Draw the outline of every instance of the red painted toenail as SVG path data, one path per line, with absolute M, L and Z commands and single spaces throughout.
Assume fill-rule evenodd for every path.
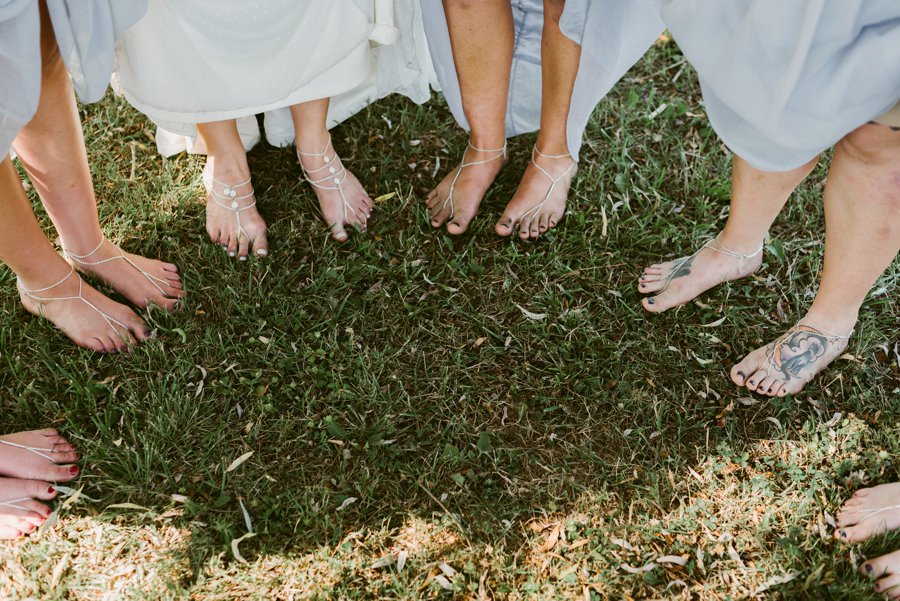
M 71 466 L 68 471 L 69 471 L 69 474 L 73 475 L 77 475 L 79 471 L 79 468 L 76 466 Z
M 53 486 L 49 486 L 47 492 L 48 494 L 52 494 L 56 492 L 56 490 Z

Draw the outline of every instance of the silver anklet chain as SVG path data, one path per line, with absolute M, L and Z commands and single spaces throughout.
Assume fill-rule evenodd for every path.
M 63 247 L 64 256 L 74 262 L 86 267 L 93 267 L 116 261 L 124 261 L 137 271 L 165 297 L 169 296 L 160 285 L 168 283 L 163 279 L 155 276 L 145 271 L 140 267 L 130 258 L 125 255 L 124 252 L 117 248 L 119 254 L 108 258 L 95 261 L 88 261 L 89 258 L 100 249 L 107 240 L 106 236 L 101 231 L 101 239 L 99 243 L 93 250 L 83 255 L 79 255 L 75 254 Z

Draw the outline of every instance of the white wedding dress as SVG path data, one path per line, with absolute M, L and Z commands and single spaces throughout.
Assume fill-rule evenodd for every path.
M 150 0 L 147 15 L 124 35 L 118 49 L 118 66 L 113 83 L 134 106 L 158 125 L 157 147 L 165 157 L 185 150 L 203 153 L 202 140 L 197 139 L 196 124 L 236 118 L 244 147 L 248 150 L 261 139 L 256 114 L 265 113 L 265 135 L 270 144 L 282 146 L 293 144 L 294 132 L 288 106 L 322 98 L 332 98 L 327 122 L 330 128 L 378 99 L 396 91 L 421 104 L 429 98 L 433 71 L 427 48 L 418 1 L 412 0 Z

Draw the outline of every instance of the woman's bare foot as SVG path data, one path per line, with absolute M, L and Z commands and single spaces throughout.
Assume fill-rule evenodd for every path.
M 861 571 L 870 578 L 878 578 L 873 587 L 876 592 L 884 595 L 890 599 L 900 599 L 900 550 L 898 550 L 866 562 L 861 567 Z
M 855 543 L 861 542 L 871 537 L 890 531 L 900 529 L 900 482 L 895 482 L 858 490 L 844 505 L 837 517 L 838 530 L 835 534 L 837 538 L 846 542 Z
M 495 231 L 502 236 L 510 236 L 518 225 L 520 239 L 534 239 L 559 223 L 565 213 L 569 189 L 578 169 L 577 163 L 569 154 L 549 155 L 540 152 L 535 145 L 531 160 L 514 195 L 495 226 Z
M 48 501 L 56 497 L 57 492 L 49 482 L 35 479 L 0 478 L 0 540 L 14 540 L 34 531 L 51 515 L 51 509 L 37 499 Z
M 82 255 L 77 254 L 70 248 L 66 248 L 66 257 L 78 270 L 98 278 L 138 306 L 147 308 L 150 304 L 169 310 L 174 310 L 184 293 L 182 283 L 175 265 L 124 252 L 104 236 L 98 246 Z
M 79 471 L 77 466 L 73 465 L 79 458 L 74 445 L 70 443 L 54 429 L 44 429 L 0 436 L 0 475 L 23 479 L 43 480 L 51 482 L 66 482 L 76 477 Z
M 721 241 L 721 235 L 709 241 L 695 254 L 672 261 L 652 265 L 645 269 L 639 280 L 638 288 L 641 293 L 656 295 L 642 299 L 642 306 L 649 312 L 659 313 L 685 304 L 716 285 L 741 278 L 753 273 L 760 267 L 762 260 L 762 243 L 750 248 L 732 247 L 729 241 Z
M 324 146 L 319 142 L 308 143 L 304 140 L 298 140 L 297 155 L 306 180 L 310 183 L 319 201 L 321 213 L 335 240 L 341 242 L 348 240 L 347 228 L 351 227 L 363 232 L 365 231 L 374 203 L 354 174 L 345 167 L 333 147 L 329 136 Z
M 82 281 L 74 269 L 60 259 L 60 263 L 68 270 L 68 275 L 51 281 L 17 281 L 23 307 L 33 314 L 48 319 L 77 345 L 97 351 L 111 353 L 128 350 L 137 341 L 147 338 L 151 333 L 144 322 L 129 308 L 106 297 Z
M 508 162 L 507 149 L 505 142 L 501 148 L 496 148 L 492 145 L 480 148 L 469 141 L 460 164 L 445 176 L 443 180 L 430 192 L 426 200 L 428 206 L 431 225 L 437 229 L 447 222 L 447 232 L 456 235 L 464 233 L 477 212 L 487 190 Z
M 822 370 L 838 357 L 847 347 L 850 335 L 839 335 L 821 326 L 807 316 L 776 341 L 752 352 L 731 369 L 731 378 L 739 386 L 745 386 L 750 390 L 772 397 L 776 396 L 783 397 L 789 394 L 796 394 Z
M 241 261 L 246 261 L 251 249 L 257 256 L 264 257 L 268 255 L 267 227 L 256 208 L 256 202 L 245 157 L 231 161 L 223 158 L 209 156 L 203 175 L 203 179 L 207 194 L 206 217 L 206 228 L 211 240 L 224 248 L 230 257 L 237 257 Z

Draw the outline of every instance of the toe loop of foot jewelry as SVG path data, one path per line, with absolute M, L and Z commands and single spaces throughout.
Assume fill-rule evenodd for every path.
M 808 318 L 804 318 L 803 323 L 799 322 L 793 326 L 778 339 L 776 340 L 767 356 L 766 361 L 768 365 L 789 376 L 800 377 L 804 365 L 795 367 L 790 361 L 783 361 L 782 352 L 785 346 L 789 345 L 794 337 L 799 334 L 808 334 L 823 338 L 829 343 L 850 340 L 855 330 L 851 330 L 848 334 L 837 334 L 826 329 L 816 322 Z
M 99 307 L 92 303 L 83 296 L 83 281 L 78 277 L 78 291 L 77 295 L 55 297 L 39 296 L 40 293 L 47 292 L 66 282 L 75 272 L 75 268 L 73 265 L 67 275 L 57 282 L 47 287 L 36 289 L 28 289 L 22 284 L 21 280 L 17 280 L 17 285 L 20 291 L 33 300 L 43 303 L 74 300 L 80 301 L 89 307 L 104 319 L 109 326 L 115 330 L 117 326 L 128 332 L 128 326 L 103 312 Z
M 28 497 L 24 497 L 22 498 L 16 499 L 8 501 L 0 501 L 0 506 L 7 507 L 27 512 L 31 512 L 29 508 L 18 504 L 32 500 Z
M 25 450 L 39 456 L 51 462 L 55 460 L 46 453 L 53 453 L 57 452 L 50 448 L 32 447 L 11 442 L 10 441 L 0 440 L 0 445 L 4 445 L 23 450 Z
M 94 261 L 88 260 L 96 253 L 97 253 L 107 240 L 105 234 L 101 233 L 101 237 L 100 241 L 96 247 L 88 253 L 81 255 L 76 254 L 63 247 L 63 254 L 70 262 L 74 262 L 83 267 L 95 267 L 115 261 L 123 261 L 142 275 L 149 283 L 155 287 L 162 296 L 167 297 L 168 295 L 165 290 L 161 287 L 161 284 L 167 284 L 166 280 L 153 275 L 145 271 L 131 259 L 116 247 L 118 254 L 107 258 Z
M 466 153 L 463 154 L 463 158 L 456 170 L 456 172 L 451 182 L 447 196 L 441 206 L 441 210 L 446 209 L 449 205 L 450 211 L 447 217 L 447 221 L 452 220 L 455 215 L 456 211 L 454 200 L 455 189 L 464 169 L 475 166 L 490 163 L 497 160 L 506 160 L 508 156 L 508 142 L 504 141 L 502 148 L 486 149 L 477 147 L 470 141 L 467 142 L 467 151 L 471 150 L 477 153 L 492 155 L 484 159 L 473 161 L 466 161 Z
M 558 185 L 576 169 L 578 165 L 578 161 L 569 153 L 556 155 L 546 154 L 540 151 L 536 144 L 532 150 L 531 164 L 550 181 L 550 185 L 545 195 L 541 201 L 523 213 L 519 219 L 520 222 L 528 218 L 529 226 L 534 217 L 549 200 Z M 570 159 L 571 163 L 567 169 L 557 176 L 553 176 L 537 162 L 538 157 L 545 159 Z
M 335 190 L 339 192 L 342 202 L 343 219 L 346 223 L 350 212 L 358 218 L 355 210 L 348 200 L 343 189 L 343 184 L 347 177 L 347 171 L 333 147 L 331 136 L 321 152 L 305 152 L 297 148 L 297 156 L 306 181 L 315 188 L 325 190 Z M 324 164 L 314 168 L 307 168 L 304 164 L 304 158 L 311 160 L 317 158 L 322 160 Z M 333 227 L 338 227 L 336 223 Z
M 203 178 L 204 184 L 209 194 L 217 205 L 234 213 L 236 224 L 236 231 L 238 239 L 242 236 L 251 239 L 241 223 L 241 212 L 254 208 L 256 204 L 253 187 L 250 185 L 251 177 L 234 184 L 228 184 L 217 179 L 209 172 L 205 172 Z M 250 186 L 249 193 L 239 194 L 237 189 L 244 186 Z M 241 207 L 241 202 L 253 197 L 253 201 Z M 222 186 L 222 192 L 216 191 L 216 186 Z

